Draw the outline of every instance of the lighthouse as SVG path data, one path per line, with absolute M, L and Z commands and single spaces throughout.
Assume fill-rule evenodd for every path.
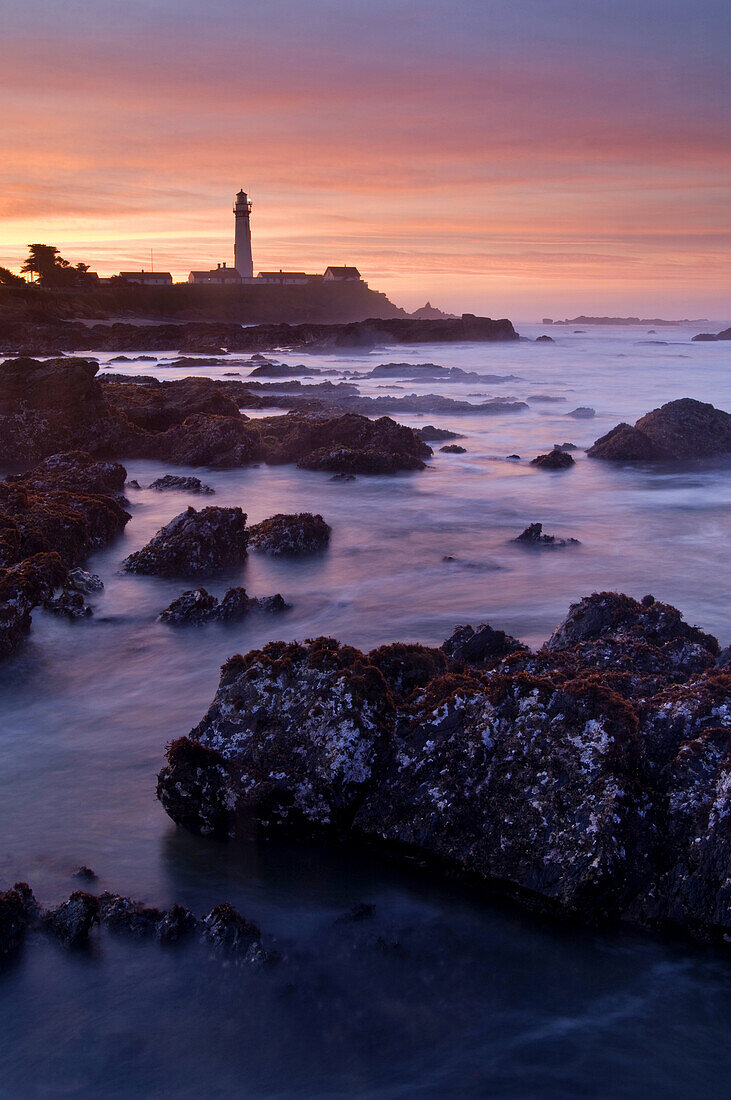
M 251 243 L 250 214 L 252 205 L 244 191 L 240 190 L 236 196 L 233 209 L 235 221 L 234 266 L 243 280 L 253 279 L 253 265 Z

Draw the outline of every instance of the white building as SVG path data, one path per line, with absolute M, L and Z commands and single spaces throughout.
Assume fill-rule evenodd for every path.
M 127 282 L 140 285 L 153 286 L 172 285 L 173 280 L 170 272 L 158 272 L 146 271 L 143 269 L 139 271 L 121 271 L 118 276 Z
M 253 278 L 253 266 L 251 242 L 250 216 L 252 205 L 244 191 L 240 190 L 236 196 L 233 210 L 235 219 L 234 266 L 243 281 Z

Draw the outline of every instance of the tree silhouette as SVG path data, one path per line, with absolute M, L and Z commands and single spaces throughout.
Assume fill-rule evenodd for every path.
M 58 247 L 36 243 L 29 245 L 29 254 L 21 269 L 24 273 L 37 274 L 40 285 L 46 287 L 65 287 L 74 286 L 87 281 L 88 265 L 81 263 L 74 266 L 61 256 Z
M 25 280 L 8 269 L 4 267 L 0 266 L 0 286 L 21 286 L 25 285 Z

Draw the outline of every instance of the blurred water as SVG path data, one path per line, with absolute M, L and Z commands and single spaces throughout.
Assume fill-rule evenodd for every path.
M 362 371 L 387 361 L 432 362 L 520 378 L 490 386 L 396 383 L 393 392 L 563 397 L 516 414 L 399 416 L 406 424 L 435 423 L 463 433 L 466 455 L 436 454 L 425 472 L 344 482 L 288 467 L 192 471 L 217 489 L 215 498 L 129 489 L 131 519 L 123 538 L 88 563 L 106 582 L 91 621 L 70 624 L 37 611 L 29 641 L 0 671 L 2 770 L 0 774 L 0 884 L 27 878 L 45 903 L 69 894 L 74 866 L 90 864 L 105 887 L 158 903 L 181 901 L 199 911 L 227 899 L 281 940 L 289 957 L 275 977 L 227 971 L 193 950 L 172 953 L 108 940 L 82 957 L 37 944 L 0 978 L 0 1096 L 25 1097 L 104 1093 L 111 1096 L 466 1095 L 517 1096 L 712 1096 L 728 1070 L 728 963 L 709 954 L 641 939 L 550 928 L 450 886 L 337 849 L 269 843 L 240 848 L 192 837 L 175 829 L 156 803 L 154 787 L 165 744 L 197 723 L 216 689 L 220 663 L 271 638 L 329 634 L 364 648 L 397 639 L 439 643 L 457 623 L 487 621 L 535 645 L 543 641 L 576 598 L 603 587 L 666 599 L 725 644 L 731 640 L 728 557 L 731 499 L 728 461 L 650 468 L 609 466 L 578 454 L 570 471 L 545 472 L 528 465 L 534 455 L 566 440 L 585 447 L 615 423 L 685 394 L 729 408 L 729 345 L 691 344 L 683 331 L 599 330 L 582 335 L 554 328 L 557 344 L 399 348 L 353 357 L 309 357 L 323 369 Z M 281 591 L 293 608 L 281 617 L 254 616 L 242 624 L 175 631 L 155 618 L 186 583 L 121 574 L 121 560 L 188 504 L 242 505 L 252 523 L 278 511 L 320 511 L 334 529 L 327 553 L 291 563 L 252 554 L 241 571 L 207 585 L 217 593 L 238 582 L 255 596 Z M 536 552 L 514 545 L 511 539 L 534 520 L 553 533 L 578 537 L 581 547 Z M 364 898 L 378 905 L 373 922 L 355 926 L 332 925 L 347 907 Z M 131 462 L 127 471 L 144 486 L 168 469 L 159 464 Z M 145 363 L 113 368 L 168 377 L 187 373 Z M 564 414 L 579 404 L 596 408 L 596 419 L 576 421 Z M 380 378 L 362 386 L 363 392 L 384 393 Z M 200 369 L 213 378 L 243 366 Z

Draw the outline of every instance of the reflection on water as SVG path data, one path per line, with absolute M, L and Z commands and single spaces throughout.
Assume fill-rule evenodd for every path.
M 0 780 L 0 883 L 27 878 L 45 902 L 73 889 L 72 869 L 83 861 L 99 872 L 101 886 L 160 903 L 178 900 L 201 912 L 217 900 L 228 899 L 279 939 L 288 957 L 274 977 L 223 970 L 192 950 L 171 953 L 103 938 L 99 949 L 78 957 L 39 943 L 1 978 L 0 1095 L 23 1097 L 101 1092 L 115 1096 L 321 1095 L 712 1096 L 728 1068 L 728 964 L 721 959 L 639 938 L 561 930 L 363 856 L 313 847 L 220 845 L 174 830 L 153 796 L 165 743 L 196 724 L 215 691 L 220 663 L 271 638 L 330 634 L 365 648 L 396 639 L 439 643 L 457 623 L 487 621 L 535 645 L 545 639 L 574 599 L 604 586 L 668 600 L 725 644 L 730 640 L 727 553 L 731 499 L 728 462 L 656 469 L 607 466 L 576 454 L 577 465 L 565 473 L 536 470 L 526 460 L 557 442 L 587 445 L 620 419 L 632 420 L 665 400 L 689 394 L 728 408 L 727 351 L 717 345 L 636 346 L 636 330 L 578 337 L 560 332 L 555 346 L 399 348 L 346 361 L 349 371 L 404 358 L 521 377 L 489 388 L 491 394 L 565 396 L 566 403 L 537 404 L 521 414 L 400 417 L 410 424 L 432 422 L 464 433 L 465 455 L 436 454 L 425 473 L 342 482 L 289 467 L 204 472 L 217 497 L 129 490 L 133 518 L 123 538 L 88 563 L 106 581 L 91 622 L 65 623 L 37 611 L 28 645 L 0 670 L 2 769 Z M 293 563 L 252 554 L 241 570 L 208 585 L 219 595 L 229 583 L 243 583 L 253 596 L 281 591 L 293 607 L 281 617 L 253 616 L 243 624 L 172 630 L 154 621 L 184 583 L 120 574 L 121 560 L 188 504 L 241 504 L 253 523 L 276 511 L 320 511 L 334 529 L 327 553 Z M 536 553 L 510 541 L 536 520 L 550 533 L 581 539 L 580 547 Z M 361 899 L 377 904 L 372 922 L 333 925 L 337 917 Z M 407 384 L 401 391 L 465 396 L 472 384 Z M 159 464 L 133 462 L 128 474 L 144 485 L 166 470 Z M 596 407 L 596 420 L 576 422 L 563 414 L 578 404 Z M 325 370 L 345 361 L 318 356 Z

